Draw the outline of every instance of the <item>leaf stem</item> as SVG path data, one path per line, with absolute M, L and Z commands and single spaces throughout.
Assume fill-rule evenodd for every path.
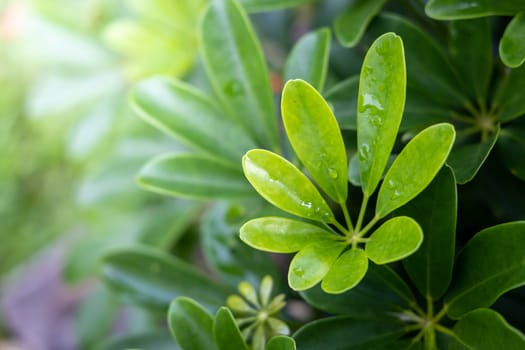
M 348 230 L 341 224 L 336 220 L 333 220 L 335 221 L 331 223 L 346 236 L 349 236 L 350 232 L 349 230 Z
M 347 232 L 351 232 L 354 231 L 354 230 L 351 218 L 347 207 L 345 202 L 344 201 L 339 203 L 342 209 L 345 220 L 347 227 L 348 227 Z
M 368 202 L 369 196 L 366 194 L 364 194 L 357 222 L 355 228 L 355 233 L 359 234 L 362 224 L 366 210 Z
M 362 237 L 381 219 L 376 215 L 358 234 L 359 237 Z

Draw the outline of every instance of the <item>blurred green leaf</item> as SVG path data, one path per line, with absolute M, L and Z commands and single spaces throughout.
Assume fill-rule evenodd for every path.
M 278 138 L 277 125 L 269 80 L 269 76 L 260 45 L 247 16 L 235 0 L 218 0 L 212 2 L 202 19 L 200 37 L 202 44 L 202 53 L 209 77 L 216 93 L 227 109 L 257 142 L 261 146 L 267 148 L 278 147 Z
M 281 109 L 286 132 L 295 152 L 308 172 L 322 189 L 327 194 L 338 203 L 346 202 L 348 185 L 347 174 L 347 160 L 344 142 L 337 122 L 329 106 L 320 94 L 310 85 L 302 80 L 291 80 L 284 86 Z
M 525 101 L 522 97 L 521 91 L 525 90 L 525 66 L 521 66 L 514 69 L 509 69 L 504 72 L 501 83 L 498 87 L 493 102 L 493 108 L 496 112 L 498 119 L 502 122 L 507 122 L 515 119 L 521 116 L 525 113 Z
M 499 45 L 500 56 L 504 64 L 514 68 L 522 65 L 525 60 L 525 12 L 520 12 L 513 18 L 506 28 Z M 525 10 L 525 6 L 523 6 L 522 11 Z
M 464 1 L 466 0 L 430 0 L 426 5 L 425 10 L 428 16 L 435 19 L 446 20 L 459 19 L 474 18 L 495 15 L 512 15 L 519 11 L 524 9 L 525 5 L 519 0 L 500 0 L 496 1 L 474 0 Z
M 151 249 L 137 247 L 128 249 L 122 249 L 107 255 L 102 262 L 101 273 L 106 284 L 122 296 L 139 304 L 162 310 L 177 296 L 188 295 L 209 307 L 214 308 L 224 303 L 229 292 L 226 288 L 213 281 L 202 272 L 191 265 L 173 256 Z
M 425 189 L 432 180 L 444 163 L 452 147 L 455 137 L 455 132 L 454 128 L 451 124 L 441 123 L 427 128 L 414 137 L 403 149 L 395 160 L 385 176 L 384 180 L 380 188 L 377 201 L 376 212 L 376 216 L 383 217 L 392 211 L 400 207 L 408 202 Z
M 234 349 L 243 350 L 248 350 L 248 347 L 242 337 L 236 322 L 230 310 L 225 307 L 221 307 L 217 312 L 213 324 L 213 332 L 215 341 L 219 350 L 225 350 Z
M 525 284 L 525 256 L 522 251 L 525 244 L 525 222 L 517 221 L 498 225 L 482 230 L 473 237 L 460 252 L 455 265 L 454 276 L 451 286 L 445 297 L 445 301 L 448 308 L 448 315 L 453 318 L 457 318 L 477 308 L 490 306 L 500 296 L 507 291 Z
M 239 3 L 249 12 L 258 12 L 267 11 L 299 6 L 299 5 L 309 3 L 317 0 L 239 0 Z
M 158 156 L 143 166 L 138 175 L 137 182 L 146 189 L 163 194 L 199 199 L 206 199 L 210 198 L 219 199 L 246 198 L 254 195 L 255 193 L 243 177 L 241 172 L 232 166 L 205 156 L 194 154 L 170 154 Z
M 314 87 L 318 91 L 323 91 L 324 84 L 327 72 L 331 37 L 330 30 L 326 28 L 322 28 L 308 33 L 299 39 L 289 54 L 285 64 L 283 76 L 285 81 L 293 79 L 301 79 L 306 81 Z
M 352 0 L 343 13 L 339 14 L 335 20 L 334 25 L 335 32 L 338 39 L 345 47 L 353 47 L 359 42 L 372 18 L 378 13 L 386 2 L 386 0 Z
M 525 336 L 518 330 L 509 325 L 502 316 L 493 310 L 480 308 L 468 313 L 455 324 L 453 331 L 457 338 L 451 338 L 451 342 L 449 346 L 449 350 L 461 350 L 465 349 L 488 350 L 498 349 L 519 350 L 525 348 Z
M 192 299 L 185 297 L 179 297 L 170 304 L 168 315 L 168 321 L 171 332 L 182 349 L 187 350 L 201 350 L 205 349 L 214 350 L 218 349 L 214 341 L 213 328 L 213 317 L 205 309 Z
M 503 161 L 512 174 L 525 181 L 525 162 L 522 160 L 525 159 L 525 126 L 522 122 L 521 124 L 510 125 L 501 131 L 498 141 L 499 153 Z
M 334 114 L 337 119 L 341 129 L 346 129 L 355 130 L 357 122 L 357 103 L 359 84 L 359 76 L 353 76 L 341 81 L 330 88 L 324 93 L 325 98 L 330 106 L 334 111 Z
M 357 248 L 348 250 L 339 256 L 330 268 L 328 272 L 323 279 L 321 286 L 325 292 L 333 294 L 339 294 L 356 286 L 366 274 L 368 266 L 368 257 L 362 249 Z
M 172 336 L 166 331 L 152 331 L 138 334 L 129 334 L 116 337 L 103 342 L 102 344 L 93 348 L 96 350 L 120 350 L 124 349 L 165 350 L 180 350 L 179 346 L 174 342 Z
M 275 336 L 271 338 L 267 344 L 266 350 L 296 350 L 296 344 L 294 339 L 290 337 L 286 336 Z

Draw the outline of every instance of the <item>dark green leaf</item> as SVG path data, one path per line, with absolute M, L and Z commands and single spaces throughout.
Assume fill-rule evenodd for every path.
M 101 271 L 104 280 L 110 287 L 121 295 L 137 303 L 162 310 L 165 310 L 170 303 L 176 296 L 189 295 L 207 306 L 216 307 L 224 303 L 229 291 L 206 276 L 199 270 L 173 256 L 151 249 L 138 247 L 113 252 L 104 258 Z
M 326 77 L 328 65 L 328 59 L 331 37 L 329 29 L 323 28 L 306 34 L 300 38 L 293 48 L 288 57 L 284 69 L 284 80 L 299 79 L 305 80 L 317 90 L 322 92 Z
M 518 330 L 509 325 L 501 315 L 494 311 L 489 309 L 477 309 L 467 314 L 458 321 L 454 327 L 453 330 L 457 338 L 452 338 L 448 350 L 462 350 L 466 349 L 485 350 L 505 349 L 506 350 L 521 350 L 525 348 L 525 336 Z
M 525 4 L 520 0 L 500 0 L 496 1 L 476 0 L 471 0 L 467 1 L 461 0 L 430 0 L 427 4 L 425 10 L 428 16 L 437 19 L 444 20 L 461 19 L 481 17 L 495 15 L 505 16 L 506 15 L 512 15 L 525 8 Z
M 269 76 L 260 45 L 248 18 L 235 0 L 220 0 L 212 2 L 201 23 L 201 38 L 203 55 L 208 74 L 215 91 L 228 110 L 261 146 L 269 148 L 278 146 L 277 124 L 269 80 Z
M 507 291 L 525 284 L 525 256 L 524 252 L 525 242 L 525 221 L 517 221 L 494 226 L 481 231 L 474 236 L 466 245 L 459 254 L 456 261 L 453 281 L 445 300 L 448 307 L 448 313 L 452 318 L 457 318 L 477 308 L 490 306 L 501 295 Z
M 333 110 L 341 129 L 356 130 L 357 106 L 357 101 L 359 85 L 359 76 L 354 76 L 342 81 L 328 89 L 324 95 L 327 101 Z
M 497 128 L 487 139 L 480 143 L 475 144 L 461 145 L 453 148 L 446 162 L 452 167 L 458 184 L 464 184 L 470 181 L 474 178 L 478 171 L 485 161 L 498 139 L 500 132 L 499 124 Z
M 140 82 L 133 91 L 132 100 L 135 108 L 143 119 L 154 126 L 164 131 L 190 146 L 202 151 L 211 156 L 224 158 L 237 165 L 244 153 L 250 149 L 255 148 L 256 144 L 250 138 L 243 129 L 225 116 L 215 102 L 199 91 L 185 83 L 163 77 L 155 77 Z
M 242 173 L 234 167 L 207 157 L 195 154 L 169 154 L 159 156 L 150 161 L 140 170 L 137 180 L 140 185 L 149 190 L 163 194 L 199 199 L 207 199 L 211 198 L 218 199 L 244 198 L 256 195 L 253 190 L 243 177 Z
M 413 254 L 403 261 L 406 270 L 411 279 L 422 295 L 437 299 L 441 297 L 449 286 L 452 277 L 453 263 L 455 251 L 456 222 L 457 210 L 457 197 L 456 184 L 452 170 L 445 165 L 428 187 L 413 200 L 395 212 L 395 215 L 407 215 L 416 220 L 424 232 L 424 239 L 421 247 Z
M 344 12 L 339 15 L 336 19 L 334 25 L 335 32 L 338 39 L 345 47 L 353 47 L 359 42 L 372 18 L 379 12 L 387 0 L 353 0 L 349 5 Z
M 153 331 L 149 332 L 136 334 L 128 334 L 116 337 L 103 342 L 102 344 L 93 348 L 96 350 L 116 350 L 129 349 L 160 350 L 176 350 L 180 349 L 171 336 L 168 331 Z
M 299 329 L 293 336 L 296 341 L 298 349 L 305 350 L 331 349 L 344 350 L 370 350 L 389 349 L 388 344 L 400 338 L 405 332 L 398 323 L 376 320 L 365 320 L 357 318 L 345 317 L 332 317 L 311 322 Z
M 269 341 L 267 345 L 266 350 L 296 350 L 296 346 L 295 341 L 293 338 L 286 336 L 273 336 Z
M 294 7 L 315 1 L 316 0 L 238 0 L 241 5 L 249 12 L 258 12 L 267 11 L 286 8 L 290 7 Z
M 359 87 L 357 120 L 359 167 L 363 193 L 368 197 L 374 192 L 382 176 L 395 141 L 402 115 L 405 101 L 406 79 L 405 64 L 402 39 L 393 33 L 387 33 L 376 39 L 368 51 L 363 63 L 360 78 Z
M 494 99 L 492 108 L 496 110 L 496 114 L 501 122 L 507 122 L 515 119 L 525 114 L 525 100 L 521 91 L 525 91 L 525 66 L 522 65 L 518 68 L 506 70 L 501 83 L 497 91 Z
M 227 350 L 234 349 L 243 350 L 248 350 L 248 347 L 243 339 L 238 326 L 230 310 L 225 307 L 221 307 L 217 312 L 213 324 L 213 333 L 216 344 L 219 350 Z
M 525 60 L 525 12 L 519 12 L 508 25 L 501 39 L 499 47 L 500 56 L 504 64 L 514 68 L 520 66 Z M 524 5 L 522 10 L 525 10 L 525 6 Z
M 314 88 L 304 81 L 300 80 L 291 80 L 284 87 L 281 105 L 283 120 L 287 135 L 295 152 L 309 173 L 321 188 L 333 199 L 339 203 L 346 202 L 348 185 L 347 174 L 347 161 L 345 147 L 339 126 L 331 110 L 325 100 Z
M 218 350 L 214 340 L 213 329 L 213 317 L 205 309 L 192 299 L 184 297 L 179 297 L 170 304 L 168 315 L 168 322 L 173 335 L 182 349 L 187 350 Z
M 501 131 L 498 143 L 501 158 L 512 174 L 525 181 L 525 126 L 522 122 L 520 125 L 511 125 L 505 128 Z
M 356 286 L 366 274 L 368 266 L 368 259 L 365 253 L 362 249 L 350 249 L 342 254 L 334 263 L 322 281 L 322 288 L 325 292 L 333 294 L 339 294 Z

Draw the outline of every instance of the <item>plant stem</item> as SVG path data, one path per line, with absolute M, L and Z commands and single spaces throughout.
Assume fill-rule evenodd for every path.
M 358 234 L 359 237 L 362 237 L 381 219 L 376 215 Z
M 346 224 L 348 228 L 347 232 L 351 232 L 354 230 L 351 218 L 349 214 L 348 209 L 346 205 L 346 203 L 342 202 L 343 203 L 339 203 L 342 209 Z
M 350 232 L 349 230 L 348 230 L 336 220 L 335 221 L 331 223 L 346 236 L 349 236 Z
M 355 233 L 359 234 L 362 224 L 366 210 L 368 202 L 369 196 L 366 194 L 364 194 L 357 222 L 355 228 Z

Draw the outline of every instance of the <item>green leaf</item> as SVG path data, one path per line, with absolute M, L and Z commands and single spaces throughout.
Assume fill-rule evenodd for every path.
M 221 307 L 217 312 L 213 324 L 213 331 L 215 342 L 219 350 L 227 350 L 231 349 L 248 350 L 248 347 L 245 342 L 234 318 L 230 310 L 225 307 Z
M 525 9 L 525 6 L 521 0 L 500 0 L 496 1 L 476 0 L 462 1 L 464 0 L 431 0 L 426 4 L 425 11 L 428 16 L 435 19 L 446 20 L 474 18 L 497 15 L 501 16 L 512 15 L 520 11 Z
M 376 216 L 383 217 L 392 211 L 407 203 L 423 190 L 429 184 L 440 169 L 446 160 L 454 142 L 455 136 L 454 128 L 451 124 L 445 123 L 440 123 L 427 128 L 418 134 L 405 146 L 388 171 L 380 188 L 377 201 L 376 212 Z
M 323 222 L 334 222 L 335 218 L 330 208 L 315 186 L 311 183 L 309 179 L 293 165 L 282 157 L 274 153 L 260 149 L 248 151 L 243 158 L 243 167 L 246 177 L 259 194 L 272 204 L 285 211 L 299 216 Z
M 275 336 L 271 338 L 267 344 L 266 350 L 296 350 L 296 346 L 295 341 L 293 338 L 286 336 Z
M 449 51 L 452 57 L 454 65 L 471 92 L 470 94 L 474 101 L 485 101 L 489 86 L 493 69 L 493 59 L 490 26 L 488 18 L 479 19 L 455 21 L 450 22 L 449 28 L 450 36 Z
M 522 65 L 525 60 L 525 12 L 520 12 L 513 18 L 506 28 L 499 45 L 499 50 L 500 56 L 504 64 L 510 67 L 514 68 Z M 523 6 L 523 10 L 525 10 L 525 6 Z
M 135 88 L 132 95 L 132 102 L 141 117 L 150 124 L 176 138 L 182 142 L 213 157 L 220 157 L 237 164 L 244 153 L 256 145 L 243 129 L 231 120 L 227 118 L 215 102 L 198 90 L 185 83 L 163 77 L 153 77 L 140 82 Z
M 341 129 L 356 130 L 357 119 L 357 101 L 359 85 L 359 76 L 353 76 L 336 84 L 326 91 L 324 95 L 328 103 L 333 110 Z
M 281 9 L 298 6 L 302 4 L 307 4 L 316 0 L 238 0 L 241 5 L 249 12 L 258 12 L 274 10 Z
M 441 297 L 447 289 L 452 278 L 453 265 L 455 250 L 456 222 L 457 210 L 457 191 L 453 172 L 449 167 L 444 166 L 428 187 L 413 200 L 395 212 L 395 215 L 406 215 L 417 221 L 424 233 L 424 237 L 421 247 L 413 254 L 403 261 L 405 269 L 413 282 L 422 295 L 437 299 Z
M 498 225 L 482 230 L 473 237 L 460 252 L 456 261 L 453 282 L 444 300 L 448 306 L 448 314 L 453 318 L 458 318 L 468 312 L 477 308 L 490 306 L 500 296 L 507 291 L 525 284 L 525 256 L 522 251 L 525 246 L 525 221 L 518 221 Z
M 458 147 L 453 148 L 446 162 L 451 166 L 454 171 L 457 184 L 465 184 L 473 179 L 483 164 L 490 153 L 496 142 L 500 133 L 499 124 L 497 128 L 490 136 L 490 137 L 480 143 L 456 146 Z
M 308 223 L 290 219 L 277 217 L 261 217 L 249 221 L 242 226 L 240 230 L 240 238 L 247 244 L 256 249 L 272 252 L 281 253 L 291 253 L 299 251 L 307 245 L 315 241 L 332 236 L 334 234 L 325 229 Z
M 301 79 L 306 81 L 319 91 L 323 90 L 327 72 L 331 37 L 329 29 L 322 28 L 315 31 L 309 32 L 299 39 L 288 56 L 284 69 L 284 80 L 287 81 L 293 79 Z
M 334 263 L 324 278 L 321 285 L 323 290 L 328 293 L 337 294 L 344 292 L 356 286 L 363 278 L 367 272 L 368 264 L 368 257 L 362 249 L 350 249 L 341 255 Z
M 295 255 L 290 264 L 288 274 L 288 283 L 291 288 L 298 291 L 304 290 L 312 287 L 323 279 L 344 248 L 346 244 L 342 242 L 336 242 L 328 240 L 325 240 L 312 243 L 301 250 Z
M 403 216 L 399 216 L 391 219 L 382 224 L 370 237 L 365 247 L 366 254 L 371 260 L 377 264 L 385 264 L 405 258 L 417 250 L 423 241 L 423 233 L 421 228 L 416 221 L 409 217 Z
M 205 309 L 192 299 L 185 297 L 179 297 L 170 304 L 168 315 L 168 321 L 170 329 L 173 335 L 183 350 L 201 350 L 205 349 L 214 350 L 218 350 L 214 340 L 213 327 L 213 317 Z
M 226 107 L 228 111 L 250 134 L 264 148 L 278 147 L 277 120 L 274 111 L 274 105 L 269 80 L 269 76 L 260 45 L 248 18 L 235 0 L 217 0 L 212 2 L 202 20 L 200 37 L 202 44 L 202 54 L 209 78 L 217 95 Z
M 389 349 L 388 344 L 400 338 L 404 333 L 404 331 L 399 324 L 380 320 L 365 320 L 357 318 L 345 317 L 332 317 L 311 322 L 299 329 L 294 335 L 298 349 L 305 350 L 331 349 L 352 350 L 370 350 Z
M 360 175 L 364 196 L 370 196 L 376 188 L 383 173 L 395 141 L 402 115 L 405 101 L 406 77 L 403 44 L 400 37 L 392 33 L 387 33 L 378 38 L 369 49 L 363 63 L 360 77 L 358 101 L 357 123 L 359 162 Z
M 379 12 L 387 0 L 353 0 L 349 5 L 344 12 L 337 16 L 334 23 L 334 27 L 336 35 L 341 44 L 346 47 L 353 47 L 359 42 L 372 18 Z
M 173 299 L 182 295 L 189 295 L 205 305 L 212 307 L 223 304 L 230 291 L 210 279 L 200 271 L 187 263 L 167 254 L 148 248 L 133 248 L 116 251 L 108 255 L 103 259 L 101 273 L 106 284 L 121 295 L 137 303 L 161 310 L 165 310 Z
M 152 332 L 147 332 L 135 334 L 127 334 L 115 337 L 103 342 L 94 348 L 94 350 L 111 350 L 134 349 L 144 349 L 167 350 L 180 350 L 179 346 L 173 341 L 173 337 L 166 331 L 150 331 Z
M 525 159 L 525 123 L 510 125 L 501 131 L 499 139 L 498 138 L 499 153 L 503 161 L 512 174 L 525 181 L 525 162 L 522 160 Z
M 513 350 L 520 350 L 525 348 L 525 336 L 518 330 L 509 325 L 501 315 L 494 311 L 489 309 L 477 309 L 467 314 L 458 321 L 454 326 L 453 331 L 457 338 L 452 338 L 448 350 L 461 350 L 465 349 L 488 350 L 498 349 Z
M 314 88 L 304 81 L 300 80 L 291 80 L 284 86 L 281 109 L 286 132 L 296 154 L 315 181 L 330 197 L 339 203 L 346 202 L 348 182 L 347 177 L 347 161 L 345 147 L 339 127 L 331 109 L 323 98 Z
M 518 68 L 506 70 L 504 72 L 502 81 L 496 92 L 493 102 L 492 108 L 496 110 L 498 118 L 502 123 L 513 120 L 525 114 L 525 100 L 521 91 L 525 91 L 525 66 L 522 65 Z
M 362 281 L 355 287 L 343 293 L 335 295 L 325 293 L 319 285 L 300 293 L 303 298 L 311 305 L 325 312 L 338 315 L 338 314 L 356 317 L 363 319 L 372 319 L 383 320 L 389 315 L 395 318 L 396 314 L 407 308 L 415 300 L 409 288 L 401 278 L 391 269 L 387 266 L 383 265 L 381 266 L 370 263 L 366 274 Z
M 163 194 L 198 199 L 221 199 L 244 198 L 249 197 L 255 194 L 249 184 L 244 180 L 240 171 L 233 167 L 208 157 L 196 154 L 170 154 L 158 156 L 144 165 L 138 174 L 137 181 L 141 186 L 151 191 Z

